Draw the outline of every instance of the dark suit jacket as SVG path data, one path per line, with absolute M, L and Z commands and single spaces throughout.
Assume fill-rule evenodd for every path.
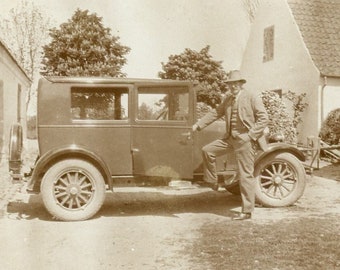
M 241 90 L 239 94 L 237 103 L 238 105 L 238 111 L 240 119 L 248 130 L 248 134 L 254 141 L 258 141 L 262 149 L 265 150 L 266 146 L 265 139 L 263 135 L 264 130 L 268 124 L 268 116 L 265 108 L 263 104 L 262 99 L 259 95 L 255 95 L 247 90 Z M 200 130 L 204 128 L 221 117 L 225 116 L 226 126 L 226 134 L 225 138 L 228 138 L 229 134 L 231 110 L 232 110 L 231 105 L 233 99 L 231 94 L 227 94 L 223 101 L 215 110 L 208 113 L 201 119 L 197 123 Z

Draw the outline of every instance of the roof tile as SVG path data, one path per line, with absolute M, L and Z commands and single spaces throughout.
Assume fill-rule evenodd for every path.
M 301 32 L 303 38 L 312 58 L 322 75 L 334 77 L 340 77 L 340 0 L 287 0 L 293 15 Z

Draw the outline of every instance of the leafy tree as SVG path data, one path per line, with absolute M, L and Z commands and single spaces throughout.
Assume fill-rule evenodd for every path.
M 18 62 L 32 81 L 35 82 L 40 68 L 40 63 L 42 59 L 42 46 L 47 43 L 48 37 L 48 30 L 50 27 L 50 20 L 43 13 L 40 8 L 31 1 L 22 0 L 16 8 L 10 10 L 9 17 L 1 20 L 0 27 L 0 35 Z M 27 104 L 29 103 L 31 98 L 35 95 L 34 87 L 29 90 Z
M 138 119 L 143 120 L 145 120 L 156 119 L 156 115 L 152 108 L 145 103 L 144 102 L 139 106 L 138 111 Z
M 49 34 L 52 40 L 48 45 L 44 46 L 44 58 L 42 62 L 44 69 L 42 72 L 43 75 L 68 76 L 101 76 L 124 77 L 125 75 L 121 70 L 127 61 L 125 55 L 130 51 L 129 47 L 124 46 L 119 43 L 119 37 L 112 36 L 110 28 L 105 28 L 102 23 L 102 18 L 95 14 L 89 14 L 88 10 L 84 11 L 77 9 L 71 19 L 67 22 L 60 25 L 60 29 L 55 28 L 51 29 Z
M 169 61 L 166 63 L 161 62 L 163 71 L 159 73 L 159 77 L 163 79 L 188 80 L 198 82 L 199 82 L 201 86 L 197 92 L 197 101 L 202 102 L 214 108 L 221 100 L 221 92 L 225 92 L 227 89 L 224 81 L 227 77 L 227 73 L 223 69 L 222 62 L 213 60 L 211 55 L 209 53 L 210 46 L 207 46 L 198 52 L 187 48 L 184 52 L 178 55 L 172 55 L 168 57 Z

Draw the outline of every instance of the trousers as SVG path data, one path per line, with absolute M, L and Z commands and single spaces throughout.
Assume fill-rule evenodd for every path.
M 244 136 L 238 136 L 234 139 L 231 135 L 228 139 L 218 139 L 206 145 L 202 148 L 204 176 L 204 180 L 211 183 L 217 183 L 216 162 L 216 157 L 225 154 L 232 149 L 235 153 L 237 163 L 239 180 L 242 203 L 242 213 L 252 213 L 255 206 L 255 184 L 256 184 L 254 176 L 255 148 L 255 142 L 252 141 L 247 134 L 240 134 Z

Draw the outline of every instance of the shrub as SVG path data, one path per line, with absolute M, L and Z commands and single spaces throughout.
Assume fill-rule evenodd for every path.
M 307 108 L 308 104 L 309 103 L 305 102 L 305 99 L 307 95 L 306 93 L 298 94 L 289 90 L 287 93 L 283 94 L 284 98 L 292 102 L 292 108 L 294 113 L 293 122 L 294 127 L 297 128 L 298 124 L 303 122 L 302 116 L 301 116 L 305 109 Z
M 340 108 L 334 110 L 329 113 L 326 119 L 322 124 L 322 126 L 320 132 L 320 136 L 321 140 L 322 140 L 328 144 L 332 145 L 340 143 Z
M 263 102 L 268 114 L 269 120 L 269 133 L 271 136 L 276 134 L 280 134 L 284 135 L 285 141 L 286 143 L 297 144 L 297 139 L 296 129 L 294 126 L 294 122 L 292 118 L 287 111 L 286 106 L 283 101 L 276 92 L 272 91 L 262 91 L 262 98 Z

